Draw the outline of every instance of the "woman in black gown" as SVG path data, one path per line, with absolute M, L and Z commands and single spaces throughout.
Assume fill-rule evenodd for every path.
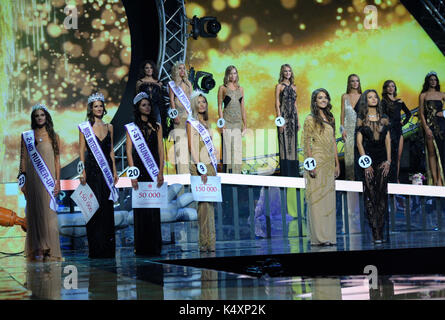
M 386 80 L 383 86 L 382 97 L 382 111 L 389 117 L 389 121 L 391 142 L 391 159 L 393 159 L 390 170 L 389 177 L 389 183 L 399 183 L 400 160 L 402 155 L 404 139 L 402 133 L 402 127 L 408 123 L 411 117 L 411 112 L 400 98 L 396 99 L 397 95 L 397 87 L 394 81 L 390 80 Z M 405 119 L 401 122 L 401 111 L 405 112 Z
M 298 131 L 300 127 L 298 119 L 297 103 L 296 102 L 297 98 L 296 87 L 294 83 L 294 75 L 291 67 L 288 63 L 281 66 L 279 80 L 275 90 L 275 106 L 277 117 L 283 116 L 286 125 L 278 128 L 278 134 L 280 157 L 280 172 L 281 176 L 299 177 L 298 150 Z
M 164 183 L 163 173 L 163 166 L 164 162 L 162 132 L 162 127 L 156 121 L 155 116 L 152 111 L 152 101 L 147 94 L 141 92 L 134 98 L 134 123 L 138 126 L 144 137 L 146 143 L 159 168 L 159 173 L 157 177 L 157 184 L 159 188 Z M 160 208 L 133 208 L 134 224 L 134 240 L 135 254 L 140 255 L 144 255 L 157 256 L 161 254 L 162 244 Z M 136 166 L 140 171 L 140 176 L 136 179 L 131 179 L 132 186 L 136 191 L 138 188 L 138 182 L 153 182 L 134 146 L 131 139 L 127 131 L 126 150 L 129 166 Z
M 443 186 L 445 181 L 444 177 L 445 161 L 445 122 L 443 106 L 445 101 L 445 93 L 440 91 L 440 83 L 437 74 L 433 71 L 428 73 L 425 79 L 422 91 L 419 97 L 419 113 L 423 129 L 425 130 L 425 134 L 428 172 L 428 184 L 432 184 L 438 186 Z
M 149 60 L 145 60 L 142 64 L 140 68 L 138 80 L 136 83 L 136 94 L 141 92 L 145 92 L 151 99 L 152 103 L 152 111 L 157 122 L 162 124 L 164 133 L 166 132 L 166 128 L 167 110 L 165 107 L 164 98 L 167 94 L 163 87 L 162 82 L 158 80 L 158 71 L 156 65 L 153 61 Z
M 363 194 L 364 196 L 365 214 L 372 232 L 373 238 L 375 243 L 380 243 L 385 240 L 384 230 L 385 222 L 388 227 L 388 205 L 387 182 L 391 161 L 391 144 L 388 118 L 382 112 L 379 96 L 375 90 L 366 90 L 361 96 L 358 103 L 357 136 L 357 146 L 360 156 L 368 155 L 372 159 L 372 164 L 368 168 L 364 169 Z M 389 233 L 385 236 L 388 237 Z
M 114 212 L 113 200 L 109 200 L 110 192 L 102 172 L 94 156 L 85 140 L 84 136 L 80 131 L 79 135 L 80 155 L 80 160 L 85 164 L 85 168 L 80 177 L 81 185 L 87 183 L 92 190 L 99 203 L 99 208 L 86 225 L 89 251 L 89 258 L 115 258 L 115 235 Z M 113 126 L 103 122 L 102 118 L 107 113 L 104 104 L 104 98 L 102 94 L 93 94 L 88 100 L 87 118 L 91 125 L 97 140 L 107 160 L 108 164 L 113 171 L 114 181 L 115 185 L 118 180 L 115 163 L 113 145 Z M 86 158 L 84 152 L 87 151 Z

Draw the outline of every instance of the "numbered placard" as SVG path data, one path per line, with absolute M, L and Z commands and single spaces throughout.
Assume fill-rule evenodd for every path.
M 372 159 L 368 155 L 364 155 L 360 157 L 358 161 L 361 168 L 365 169 L 371 166 L 372 164 Z
M 77 165 L 77 171 L 80 176 L 83 173 L 84 169 L 84 165 L 83 161 L 79 161 Z
M 136 179 L 138 178 L 140 174 L 140 170 L 136 167 L 133 166 L 133 167 L 128 168 L 127 172 L 127 176 L 131 179 Z
M 311 171 L 315 169 L 317 164 L 315 159 L 311 157 L 309 157 L 305 159 L 304 164 L 304 169 L 308 170 L 306 171 Z
M 202 183 L 201 176 L 191 176 L 191 187 L 194 200 L 200 202 L 222 202 L 221 183 L 221 177 L 217 176 L 209 176 L 206 184 Z
M 225 125 L 225 120 L 223 118 L 219 118 L 217 121 L 217 127 L 219 128 L 223 128 Z
M 178 110 L 170 108 L 169 107 L 168 114 L 171 119 L 175 119 L 179 114 Z
M 21 188 L 25 185 L 26 179 L 25 173 L 24 175 L 23 173 L 19 175 L 18 180 L 18 184 L 19 188 Z
M 207 173 L 207 168 L 205 164 L 201 162 L 197 164 L 197 168 L 199 173 L 202 175 L 208 174 Z
M 72 199 L 80 209 L 85 219 L 87 224 L 91 218 L 99 208 L 99 204 L 91 188 L 86 184 L 84 185 L 80 184 L 71 196 Z
M 168 188 L 167 190 L 168 183 L 166 182 L 159 188 L 157 188 L 157 182 L 138 182 L 138 190 L 134 190 L 132 187 L 132 208 L 168 208 Z
M 285 125 L 285 120 L 284 118 L 280 116 L 281 117 L 278 117 L 275 119 L 275 123 L 277 127 L 281 127 Z

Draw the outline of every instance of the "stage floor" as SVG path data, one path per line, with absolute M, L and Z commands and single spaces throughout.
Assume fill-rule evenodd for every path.
M 338 245 L 333 247 L 311 247 L 307 238 L 267 239 L 217 242 L 217 250 L 213 253 L 199 253 L 196 244 L 164 245 L 161 257 L 143 257 L 135 256 L 132 248 L 117 248 L 115 259 L 88 260 L 87 251 L 63 251 L 64 262 L 27 263 L 22 255 L 12 256 L 0 255 L 0 300 L 10 299 L 111 300 L 137 300 L 142 299 L 157 300 L 313 300 L 434 299 L 445 299 L 445 272 L 425 273 L 379 274 L 377 290 L 370 289 L 369 280 L 365 274 L 356 272 L 343 274 L 332 275 L 327 262 L 324 274 L 312 275 L 308 276 L 304 274 L 305 266 L 301 269 L 302 274 L 298 274 L 298 269 L 293 276 L 272 276 L 265 274 L 260 277 L 251 276 L 244 272 L 230 272 L 231 266 L 236 270 L 236 264 L 249 263 L 273 257 L 285 264 L 289 261 L 295 261 L 297 270 L 299 261 L 305 261 L 322 256 L 333 262 L 337 259 L 335 255 L 374 254 L 392 254 L 398 250 L 409 254 L 415 250 L 440 249 L 445 246 L 445 233 L 438 231 L 425 232 L 393 233 L 389 243 L 377 246 L 364 242 L 360 235 L 338 236 Z M 413 253 L 412 260 L 420 260 Z M 436 261 L 442 258 L 430 257 Z M 418 248 L 405 251 L 410 248 Z

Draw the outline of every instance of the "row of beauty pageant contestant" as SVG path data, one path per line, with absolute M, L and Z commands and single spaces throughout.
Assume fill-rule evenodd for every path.
M 384 226 L 388 224 L 388 202 L 387 185 L 391 170 L 391 163 L 398 160 L 398 152 L 393 152 L 394 145 L 399 144 L 401 133 L 400 105 L 396 106 L 388 106 L 386 101 L 381 101 L 376 90 L 370 89 L 360 94 L 355 104 L 356 120 L 354 130 L 346 134 L 347 138 L 355 142 L 351 149 L 356 146 L 358 155 L 354 159 L 367 155 L 372 159 L 372 165 L 364 169 L 353 163 L 355 174 L 363 177 L 363 188 L 365 215 L 371 230 L 374 243 L 380 243 L 388 239 L 384 232 Z M 312 157 L 316 159 L 317 165 L 316 169 L 305 172 L 306 192 L 312 245 L 332 245 L 336 243 L 335 179 L 339 174 L 339 166 L 334 134 L 335 130 L 335 120 L 331 111 L 332 107 L 329 93 L 324 89 L 319 89 L 313 92 L 311 102 L 311 114 L 305 119 L 303 135 L 304 153 L 305 158 Z M 443 185 L 443 175 L 445 143 L 445 120 L 443 106 L 445 99 L 445 94 L 441 92 L 436 72 L 432 72 L 426 75 L 424 86 L 419 98 L 419 116 L 425 133 L 426 147 L 428 156 L 427 165 L 435 184 Z M 386 81 L 383 92 L 396 96 L 395 85 L 393 81 Z M 397 109 L 398 117 L 393 116 Z M 394 123 L 393 117 L 399 122 Z M 357 76 L 351 75 L 352 80 Z
M 324 89 L 317 89 L 312 93 L 311 104 L 311 114 L 305 119 L 303 133 L 303 143 L 305 158 L 311 157 L 315 158 L 317 165 L 315 169 L 305 172 L 306 194 L 311 241 L 311 245 L 336 245 L 336 206 L 335 179 L 340 175 L 340 170 L 334 133 L 335 129 L 335 120 L 331 111 L 332 107 L 329 93 Z M 366 90 L 360 97 L 358 102 L 357 139 L 357 146 L 361 156 L 366 155 L 370 156 L 372 160 L 372 165 L 364 170 L 365 178 L 363 182 L 365 214 L 372 231 L 373 238 L 376 243 L 380 243 L 384 240 L 383 233 L 384 220 L 387 215 L 387 182 L 391 159 L 391 143 L 388 117 L 382 113 L 379 96 L 375 90 Z
M 25 255 L 28 260 L 62 260 L 59 238 L 57 215 L 57 205 L 54 198 L 60 192 L 60 144 L 58 136 L 54 130 L 50 113 L 44 105 L 39 104 L 32 108 L 31 119 L 32 130 L 23 133 L 22 138 L 20 169 L 19 175 L 26 175 L 26 181 L 22 189 L 26 199 L 26 216 L 28 223 L 26 239 Z M 115 252 L 114 203 L 117 199 L 115 185 L 118 180 L 114 159 L 113 144 L 113 126 L 102 121 L 106 112 L 103 94 L 97 93 L 88 98 L 87 121 L 79 125 L 80 160 L 84 163 L 84 170 L 80 177 L 81 184 L 89 184 L 99 203 L 99 208 L 86 225 L 90 258 L 114 258 Z M 157 115 L 152 110 L 153 101 L 145 92 L 141 92 L 134 98 L 134 122 L 128 125 L 133 125 L 140 133 L 158 168 L 164 163 L 163 151 L 162 126 L 156 121 Z M 159 208 L 149 209 L 134 209 L 134 242 L 136 255 L 160 256 L 162 243 L 160 212 Z M 201 251 L 215 251 L 215 232 L 213 204 L 199 202 L 198 208 L 199 242 Z M 201 135 L 188 122 L 187 129 L 190 151 L 193 162 L 188 165 L 191 175 L 199 175 L 195 164 L 202 161 L 207 167 L 207 174 L 200 176 L 204 183 L 209 175 L 216 175 L 216 171 L 210 160 L 211 156 L 198 151 L 205 148 Z M 139 182 L 149 182 L 154 180 L 140 157 L 127 130 L 127 143 L 126 148 L 129 165 L 138 167 L 141 172 L 139 178 L 131 181 L 133 188 L 137 190 Z M 191 108 L 194 119 L 208 131 L 208 101 L 201 92 L 191 97 Z M 155 179 L 159 187 L 164 181 L 162 170 L 159 170 Z

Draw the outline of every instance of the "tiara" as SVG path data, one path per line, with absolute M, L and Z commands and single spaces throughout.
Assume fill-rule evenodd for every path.
M 48 110 L 44 104 L 37 104 L 32 107 L 32 112 L 36 111 L 34 110 L 42 109 L 48 112 Z
M 137 94 L 133 100 L 133 104 L 136 105 L 140 100 L 145 99 L 149 99 L 149 97 L 146 92 L 141 92 Z
M 191 100 L 201 95 L 205 96 L 204 95 L 204 92 L 203 92 L 199 90 L 194 90 L 190 96 L 190 100 Z
M 92 103 L 96 101 L 103 101 L 101 102 L 105 103 L 105 99 L 102 93 L 96 93 L 91 95 L 90 95 L 88 99 L 88 104 Z
M 430 76 L 433 75 L 437 76 L 437 73 L 434 71 L 430 71 L 427 75 L 428 78 Z

